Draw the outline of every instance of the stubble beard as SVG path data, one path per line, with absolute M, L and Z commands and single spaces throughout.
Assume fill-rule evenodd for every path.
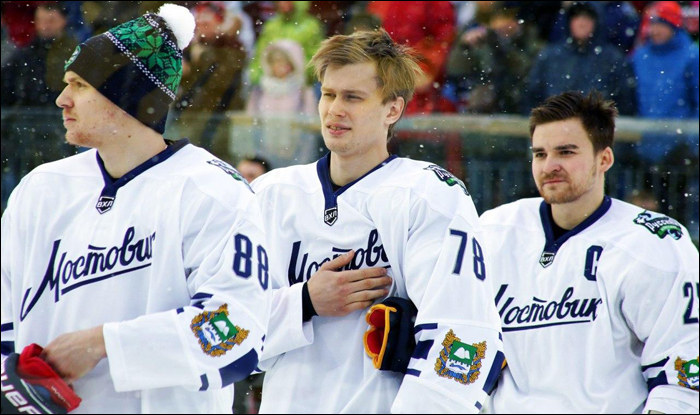
M 568 176 L 562 178 L 567 179 L 567 188 L 562 190 L 554 191 L 549 191 L 545 190 L 543 185 L 538 185 L 538 189 L 541 196 L 545 201 L 547 203 L 551 205 L 556 204 L 566 204 L 576 202 L 593 189 L 597 178 L 597 173 L 596 166 L 594 166 L 587 178 L 584 182 L 571 182 Z M 542 179 L 541 182 L 551 178 L 547 177 Z
M 74 131 L 68 131 L 67 129 L 65 136 L 65 142 L 70 145 L 78 147 L 93 148 L 97 147 L 97 143 L 93 135 L 80 130 Z

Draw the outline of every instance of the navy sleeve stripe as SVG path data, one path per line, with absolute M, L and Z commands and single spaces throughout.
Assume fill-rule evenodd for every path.
M 501 373 L 505 357 L 503 353 L 499 351 L 496 355 L 493 363 L 490 370 L 485 382 L 483 391 L 490 395 L 494 388 Z
M 207 377 L 206 374 L 201 376 L 201 381 L 202 385 L 199 390 L 200 391 L 204 391 L 208 390 L 209 386 L 209 382 Z
M 13 323 L 8 323 L 0 325 L 0 332 L 5 332 L 14 330 L 14 326 Z
M 418 334 L 420 332 L 424 330 L 433 330 L 437 329 L 438 325 L 437 323 L 433 323 L 429 324 L 424 324 L 415 326 L 414 330 L 414 334 Z
M 2 341 L 4 342 L 0 342 L 0 351 L 3 356 L 5 356 L 15 352 L 15 347 L 14 342 L 10 341 Z
M 204 300 L 209 299 L 213 297 L 213 295 L 206 293 L 196 293 L 192 298 L 192 300 Z
M 416 346 L 413 353 L 412 358 L 419 359 L 428 359 L 429 352 L 432 347 L 434 343 L 434 340 L 428 340 L 426 341 L 419 341 Z
M 257 353 L 253 348 L 247 354 L 223 368 L 219 370 L 222 381 L 222 387 L 225 387 L 242 380 L 249 376 L 257 367 L 259 360 Z
M 642 372 L 644 372 L 652 368 L 664 367 L 666 364 L 670 359 L 669 357 L 666 358 L 660 361 L 649 365 L 643 366 L 642 367 Z
M 668 385 L 668 382 L 666 377 L 666 373 L 662 371 L 657 377 L 654 378 L 650 378 L 647 382 L 648 390 L 650 393 L 655 387 L 659 386 Z
M 482 408 L 482 404 L 480 402 L 476 402 L 475 406 L 480 412 Z
M 503 284 L 500 288 L 495 298 L 495 303 L 497 307 L 503 295 L 507 289 L 508 288 L 508 284 Z
M 176 311 L 177 314 L 180 314 L 184 312 L 184 308 L 178 308 Z
M 195 303 L 197 304 L 193 304 L 192 307 L 198 308 L 203 310 L 204 308 L 204 304 L 202 303 Z
M 415 376 L 415 377 L 419 377 L 421 373 L 421 371 L 413 369 L 407 369 L 406 371 L 406 375 Z

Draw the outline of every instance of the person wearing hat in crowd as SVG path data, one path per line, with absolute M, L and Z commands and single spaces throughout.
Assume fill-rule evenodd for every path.
M 323 25 L 319 19 L 312 15 L 309 11 L 312 2 L 306 1 L 274 1 L 276 14 L 263 24 L 255 45 L 255 52 L 249 66 L 249 77 L 252 85 L 259 85 L 264 74 L 263 67 L 265 48 L 276 40 L 286 39 L 293 40 L 302 46 L 304 54 L 304 61 L 308 62 L 318 49 L 324 38 L 324 30 Z M 309 66 L 305 73 L 307 85 L 313 85 L 315 81 L 313 72 Z
M 650 5 L 645 12 L 641 35 L 644 43 L 636 49 L 630 59 L 637 83 L 638 115 L 643 118 L 656 119 L 682 119 L 697 120 L 700 115 L 699 108 L 699 76 L 700 70 L 698 48 L 682 25 L 683 21 L 681 6 L 676 2 L 661 1 Z M 686 134 L 671 137 L 666 134 L 646 133 L 636 147 L 637 153 L 645 162 L 674 164 L 678 162 L 677 154 L 681 154 L 681 160 L 698 157 L 698 132 L 687 131 Z
M 510 4 L 503 4 L 488 10 L 479 3 L 480 12 L 485 24 L 471 25 L 459 35 L 450 52 L 446 68 L 447 83 L 444 94 L 457 105 L 459 112 L 474 113 L 518 113 L 524 96 L 527 76 L 530 69 L 541 47 L 535 28 L 531 25 L 518 23 L 519 6 Z
M 317 100 L 312 87 L 306 85 L 304 78 L 306 63 L 304 56 L 304 51 L 300 44 L 292 40 L 282 39 L 270 43 L 264 50 L 261 64 L 263 71 L 260 84 L 252 89 L 247 106 L 247 111 L 249 115 L 260 117 L 271 116 L 314 115 L 317 110 Z
M 38 5 L 34 13 L 34 23 L 36 35 L 29 45 L 15 50 L 2 68 L 2 107 L 46 107 L 51 106 L 60 93 L 63 87 L 61 69 L 79 42 L 66 30 L 68 22 L 66 15 L 66 9 L 56 2 L 49 2 Z
M 681 7 L 677 2 L 661 1 L 650 5 L 645 14 L 645 22 L 642 28 L 642 35 L 646 42 L 635 50 L 631 58 L 632 64 L 637 81 L 637 94 L 639 117 L 659 119 L 678 118 L 696 119 L 700 116 L 698 99 L 699 83 L 699 69 L 698 48 L 682 25 L 683 21 Z
M 258 85 L 252 85 L 246 110 L 249 115 L 256 118 L 256 127 L 251 133 L 250 139 L 255 147 L 255 152 L 265 154 L 275 165 L 284 166 L 303 160 L 308 161 L 313 159 L 318 152 L 318 143 L 313 133 L 301 132 L 297 134 L 289 134 L 300 117 L 312 117 L 317 111 L 318 100 L 313 88 L 307 85 L 305 79 L 305 70 L 307 66 L 302 45 L 290 39 L 280 39 L 272 42 L 266 47 L 262 57 L 263 74 Z
M 2 346 L 2 412 L 60 413 L 161 412 L 203 413 L 231 411 L 233 383 L 255 371 L 266 331 L 268 266 L 261 215 L 254 195 L 238 171 L 185 140 L 171 141 L 163 137 L 165 121 L 180 82 L 182 51 L 192 39 L 195 23 L 187 8 L 164 4 L 156 14 L 148 14 L 118 26 L 79 45 L 65 67 L 65 88 L 55 102 L 62 108 L 67 142 L 92 150 L 34 169 L 16 188 L 2 217 L 2 297 L 1 316 Z
M 596 90 L 617 103 L 621 115 L 635 115 L 635 104 L 634 85 L 632 71 L 622 52 L 608 43 L 606 37 L 599 34 L 605 24 L 593 5 L 588 2 L 575 2 L 567 10 L 569 36 L 565 41 L 548 45 L 537 57 L 529 74 L 523 97 L 523 112 L 527 114 L 549 97 L 569 91 L 575 91 L 586 93 Z

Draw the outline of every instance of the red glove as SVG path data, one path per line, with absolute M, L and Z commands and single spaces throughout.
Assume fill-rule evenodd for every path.
M 48 393 L 51 400 L 58 405 L 64 408 L 69 412 L 77 408 L 81 404 L 81 399 L 73 390 L 44 360 L 39 357 L 44 349 L 36 344 L 32 344 L 24 348 L 19 358 L 17 365 L 17 374 L 26 382 L 35 387 L 39 387 L 45 389 Z

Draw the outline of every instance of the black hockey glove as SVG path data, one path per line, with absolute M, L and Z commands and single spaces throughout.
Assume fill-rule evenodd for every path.
M 376 369 L 405 373 L 414 350 L 416 346 L 414 332 L 414 327 L 417 310 L 411 301 L 396 297 L 389 297 L 381 303 L 371 307 L 366 316 L 366 320 L 370 327 L 364 336 L 364 343 L 366 352 L 373 360 Z

